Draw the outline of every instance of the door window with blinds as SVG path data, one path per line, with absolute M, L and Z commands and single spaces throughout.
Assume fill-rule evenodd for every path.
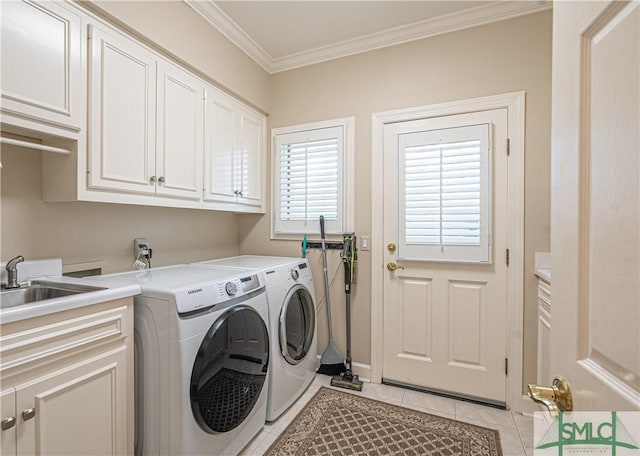
M 347 133 L 349 122 L 340 120 L 340 124 L 334 123 L 311 124 L 307 126 L 276 129 L 272 132 L 273 140 L 273 178 L 274 176 L 272 231 L 273 236 L 312 234 L 319 233 L 319 218 L 322 214 L 325 219 L 325 229 L 328 234 L 341 234 L 347 229 L 347 195 L 346 174 L 349 143 Z
M 475 262 L 490 263 L 490 236 L 491 228 L 490 203 L 491 199 L 490 172 L 490 123 L 407 133 L 398 135 L 399 236 L 398 258 L 410 260 Z

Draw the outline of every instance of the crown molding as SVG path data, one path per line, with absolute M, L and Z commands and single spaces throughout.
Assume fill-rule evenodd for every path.
M 204 1 L 192 0 L 183 0 L 186 4 L 199 14 L 217 30 L 238 47 L 264 69 L 269 73 L 273 73 L 273 65 L 274 59 L 257 43 L 211 0 Z
M 514 1 L 499 1 L 467 10 L 389 29 L 379 32 L 275 59 L 271 56 L 248 35 L 211 0 L 206 1 L 184 0 L 189 6 L 201 15 L 213 26 L 268 72 L 272 74 L 352 55 L 469 28 L 551 9 L 553 4 L 549 1 L 526 2 Z

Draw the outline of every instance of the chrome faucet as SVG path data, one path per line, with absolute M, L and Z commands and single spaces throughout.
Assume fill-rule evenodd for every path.
M 19 288 L 20 286 L 17 280 L 17 264 L 24 261 L 24 257 L 20 255 L 12 259 L 7 262 L 6 266 L 8 281 L 4 288 L 9 289 Z

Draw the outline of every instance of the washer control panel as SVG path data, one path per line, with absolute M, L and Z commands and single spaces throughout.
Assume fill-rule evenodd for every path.
M 185 313 L 207 308 L 220 304 L 235 298 L 239 298 L 253 291 L 263 287 L 259 275 L 253 274 L 248 276 L 241 276 L 232 278 L 222 281 L 206 283 L 195 287 L 186 288 L 176 293 L 176 300 L 178 308 L 178 313 Z
M 301 260 L 301 262 L 297 263 L 290 268 L 289 273 L 290 277 L 294 282 L 298 282 L 300 278 L 301 279 L 305 279 L 312 274 L 309 266 L 307 260 Z
M 230 281 L 225 284 L 225 289 L 226 293 L 230 296 L 233 296 L 237 294 L 238 288 L 236 284 L 234 282 Z
M 233 297 L 243 295 L 256 289 L 261 286 L 258 276 L 254 274 L 249 276 L 235 278 L 226 282 L 218 284 L 218 288 L 220 297 L 228 296 L 229 297 Z

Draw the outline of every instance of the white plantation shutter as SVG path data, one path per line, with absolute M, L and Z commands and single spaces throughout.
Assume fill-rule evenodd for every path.
M 419 260 L 488 262 L 490 258 L 490 197 L 489 124 L 467 126 L 410 133 L 399 135 L 399 229 L 400 235 L 399 258 Z
M 306 234 L 319 232 L 319 216 L 324 215 L 326 232 L 335 234 L 344 232 L 344 172 L 344 126 L 336 126 L 310 130 L 276 134 L 274 144 L 274 212 L 273 229 L 274 233 Z

